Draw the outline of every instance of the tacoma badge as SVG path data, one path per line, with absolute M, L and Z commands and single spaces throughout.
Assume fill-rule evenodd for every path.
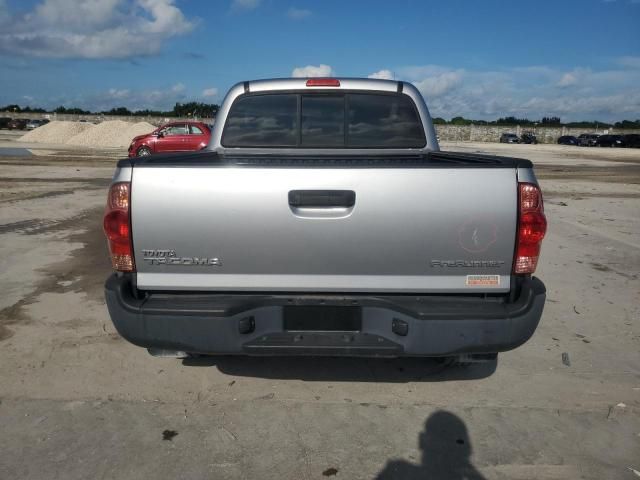
M 171 249 L 143 249 L 142 252 L 144 261 L 152 265 L 172 265 L 195 266 L 220 266 L 223 264 L 218 257 L 178 257 L 175 250 Z

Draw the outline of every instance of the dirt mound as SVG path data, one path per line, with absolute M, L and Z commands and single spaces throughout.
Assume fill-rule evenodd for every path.
M 144 121 L 133 124 L 129 124 L 128 128 L 120 132 L 120 133 L 114 140 L 117 144 L 126 147 L 128 147 L 132 139 L 137 136 L 142 135 L 148 134 L 155 130 L 156 126 Z
M 156 127 L 148 122 L 140 122 L 134 123 L 118 120 L 109 120 L 96 125 L 86 122 L 54 121 L 31 131 L 22 136 L 18 141 L 40 143 L 65 144 L 81 146 L 92 148 L 126 148 L 135 136 L 151 133 Z
M 114 120 L 110 121 L 105 121 L 91 128 L 80 133 L 67 141 L 67 144 L 91 147 L 100 147 L 117 148 L 128 147 L 133 137 L 153 131 L 156 127 L 146 122 L 131 123 L 119 120 Z
M 65 143 L 75 136 L 83 132 L 94 128 L 93 124 L 85 122 L 57 121 L 53 121 L 45 125 L 39 127 L 27 133 L 17 140 L 23 142 L 48 143 Z

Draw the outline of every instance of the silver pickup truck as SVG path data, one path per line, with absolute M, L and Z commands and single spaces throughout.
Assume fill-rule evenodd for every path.
M 124 338 L 158 355 L 179 356 L 198 354 L 394 356 L 431 356 L 484 359 L 519 346 L 531 337 L 541 317 L 545 300 L 544 284 L 533 276 L 546 226 L 541 193 L 529 160 L 440 151 L 427 107 L 417 89 L 410 83 L 386 80 L 335 78 L 265 80 L 239 83 L 230 89 L 219 111 L 208 148 L 199 152 L 131 158 L 119 161 L 108 196 L 104 225 L 115 273 L 106 281 L 106 302 L 115 327 Z

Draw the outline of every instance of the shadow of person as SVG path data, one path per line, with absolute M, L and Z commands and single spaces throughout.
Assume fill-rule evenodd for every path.
M 427 419 L 424 430 L 419 436 L 419 447 L 422 452 L 421 464 L 417 465 L 403 460 L 390 460 L 375 480 L 438 480 L 442 479 L 453 480 L 487 480 L 475 469 L 470 460 L 472 449 L 466 426 L 460 418 L 452 413 L 445 411 L 437 411 Z

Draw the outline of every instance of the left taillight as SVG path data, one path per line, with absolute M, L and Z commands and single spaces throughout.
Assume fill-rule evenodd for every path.
M 518 183 L 518 202 L 519 206 L 517 231 L 516 238 L 516 249 L 513 268 L 513 274 L 532 274 L 536 269 L 540 253 L 541 243 L 546 233 L 547 223 L 544 211 L 542 193 L 540 189 L 537 185 L 529 183 Z
M 107 239 L 113 268 L 118 271 L 127 272 L 131 272 L 135 271 L 135 266 L 133 258 L 133 251 L 131 231 L 130 212 L 130 202 L 131 186 L 130 182 L 119 182 L 111 185 L 108 193 L 107 204 L 105 211 L 103 222 L 103 228 Z

